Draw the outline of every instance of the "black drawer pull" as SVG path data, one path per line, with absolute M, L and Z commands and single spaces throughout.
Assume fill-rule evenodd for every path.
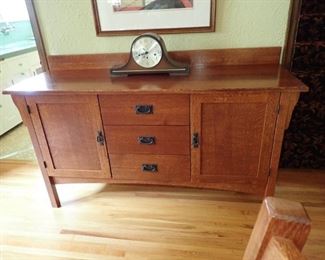
M 137 105 L 136 104 L 135 109 L 136 114 L 153 114 L 153 105 Z
M 142 164 L 141 168 L 143 172 L 149 172 L 153 173 L 158 172 L 158 165 L 156 164 Z
M 138 143 L 141 144 L 151 145 L 155 144 L 155 137 L 151 136 L 139 136 L 138 139 Z

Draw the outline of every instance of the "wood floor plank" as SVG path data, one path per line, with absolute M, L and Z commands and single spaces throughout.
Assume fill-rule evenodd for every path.
M 70 184 L 58 185 L 58 191 L 63 207 L 56 209 L 51 207 L 40 172 L 36 164 L 5 161 L 0 161 L 0 205 L 1 255 L 2 259 L 132 259 L 241 259 L 261 205 L 261 200 L 252 195 L 230 192 L 199 189 L 150 186 L 92 184 Z M 312 230 L 303 252 L 310 259 L 325 259 L 325 172 L 312 171 L 282 170 L 280 174 L 275 196 L 302 202 L 312 220 Z

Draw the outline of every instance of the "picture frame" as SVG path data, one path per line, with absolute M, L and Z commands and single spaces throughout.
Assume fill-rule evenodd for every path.
M 147 32 L 153 32 L 161 34 L 186 33 L 190 33 L 211 32 L 215 31 L 216 0 L 145 0 L 91 0 L 92 2 L 96 31 L 97 36 L 131 35 L 135 35 Z

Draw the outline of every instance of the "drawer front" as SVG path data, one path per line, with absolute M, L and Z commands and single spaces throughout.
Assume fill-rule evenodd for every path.
M 190 179 L 190 161 L 189 156 L 160 155 L 136 155 L 132 154 L 124 155 L 110 154 L 111 167 L 113 179 L 122 180 L 129 180 L 173 182 L 178 181 L 178 182 L 187 181 Z
M 189 95 L 139 95 L 135 94 L 133 95 L 100 95 L 99 99 L 102 117 L 104 125 L 189 125 Z
M 188 126 L 105 126 L 105 133 L 107 141 L 108 151 L 111 154 L 150 154 L 173 155 L 190 155 L 190 131 Z

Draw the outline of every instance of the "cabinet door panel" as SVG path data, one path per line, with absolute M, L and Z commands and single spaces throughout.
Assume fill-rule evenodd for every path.
M 238 183 L 239 179 L 243 184 L 246 182 L 259 182 L 264 185 L 268 176 L 269 164 L 272 148 L 273 136 L 277 112 L 276 113 L 279 96 L 279 93 L 227 93 L 223 92 L 211 96 L 201 95 L 194 95 L 192 98 L 192 133 L 198 133 L 200 144 L 198 148 L 192 148 L 192 179 L 205 182 L 223 182 L 231 184 L 232 181 Z
M 108 161 L 105 144 L 99 144 L 96 140 L 98 131 L 102 131 L 102 127 L 99 109 L 96 96 L 81 96 L 77 97 L 57 96 L 39 96 L 35 97 L 28 97 L 27 102 L 31 108 L 31 114 L 36 133 L 40 144 L 43 156 L 48 166 L 49 174 L 53 176 L 72 177 L 87 177 L 94 178 L 110 176 L 109 171 Z

